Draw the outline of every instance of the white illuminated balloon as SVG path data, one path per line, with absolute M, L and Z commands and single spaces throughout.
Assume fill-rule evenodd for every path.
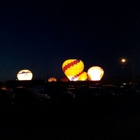
M 88 80 L 93 81 L 100 81 L 104 74 L 104 72 L 102 68 L 98 66 L 94 66 L 90 68 L 89 68 L 87 73 L 88 75 Z
M 21 80 L 19 81 L 24 80 L 32 80 L 33 76 L 32 72 L 29 70 L 25 69 L 20 71 L 19 71 L 17 75 L 18 80 Z

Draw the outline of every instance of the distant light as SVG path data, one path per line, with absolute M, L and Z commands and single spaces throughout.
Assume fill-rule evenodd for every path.
M 90 68 L 89 68 L 87 73 L 88 75 L 88 80 L 93 81 L 100 81 L 104 74 L 104 72 L 102 68 L 98 66 L 94 66 Z
M 123 85 L 126 85 L 126 83 L 123 83 Z
M 32 72 L 30 70 L 24 69 L 25 70 L 20 70 L 17 75 L 18 80 L 21 80 L 19 81 L 24 80 L 32 80 L 33 76 Z
M 6 92 L 7 88 L 6 86 L 2 86 L 1 89 L 1 90 L 5 90 Z
M 126 59 L 122 59 L 121 62 L 124 63 L 126 62 Z

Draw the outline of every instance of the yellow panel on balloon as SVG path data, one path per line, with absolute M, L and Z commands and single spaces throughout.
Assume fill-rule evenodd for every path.
M 67 59 L 69 60 L 64 61 L 62 65 L 62 69 L 64 73 L 70 81 L 78 81 L 79 76 L 83 73 L 84 68 L 84 64 L 81 60 L 75 59 Z
M 87 79 L 87 74 L 88 73 L 84 72 L 79 76 L 78 80 L 81 81 L 86 81 Z

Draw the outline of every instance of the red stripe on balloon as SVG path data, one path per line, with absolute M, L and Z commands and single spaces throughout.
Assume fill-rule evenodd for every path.
M 72 76 L 72 80 L 76 79 L 77 78 L 82 74 L 83 74 L 83 71 L 81 71 L 81 72 L 77 74 L 73 77 Z
M 69 68 L 74 65 L 80 62 L 80 60 L 77 60 L 73 61 L 69 63 L 63 67 L 63 72 L 64 72 Z

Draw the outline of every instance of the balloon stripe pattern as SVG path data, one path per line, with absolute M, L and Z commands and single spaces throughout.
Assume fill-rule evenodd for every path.
M 83 72 L 82 70 L 81 72 L 72 77 L 72 81 L 80 76 Z
M 65 61 L 64 61 L 62 65 L 62 69 L 64 73 L 70 81 L 78 81 L 79 77 L 83 72 L 84 68 L 84 64 L 81 60 L 77 59 L 69 59 Z
M 63 72 L 64 72 L 69 68 L 72 66 L 73 66 L 80 62 L 80 60 L 76 60 L 74 61 L 73 61 L 69 63 L 63 67 Z

